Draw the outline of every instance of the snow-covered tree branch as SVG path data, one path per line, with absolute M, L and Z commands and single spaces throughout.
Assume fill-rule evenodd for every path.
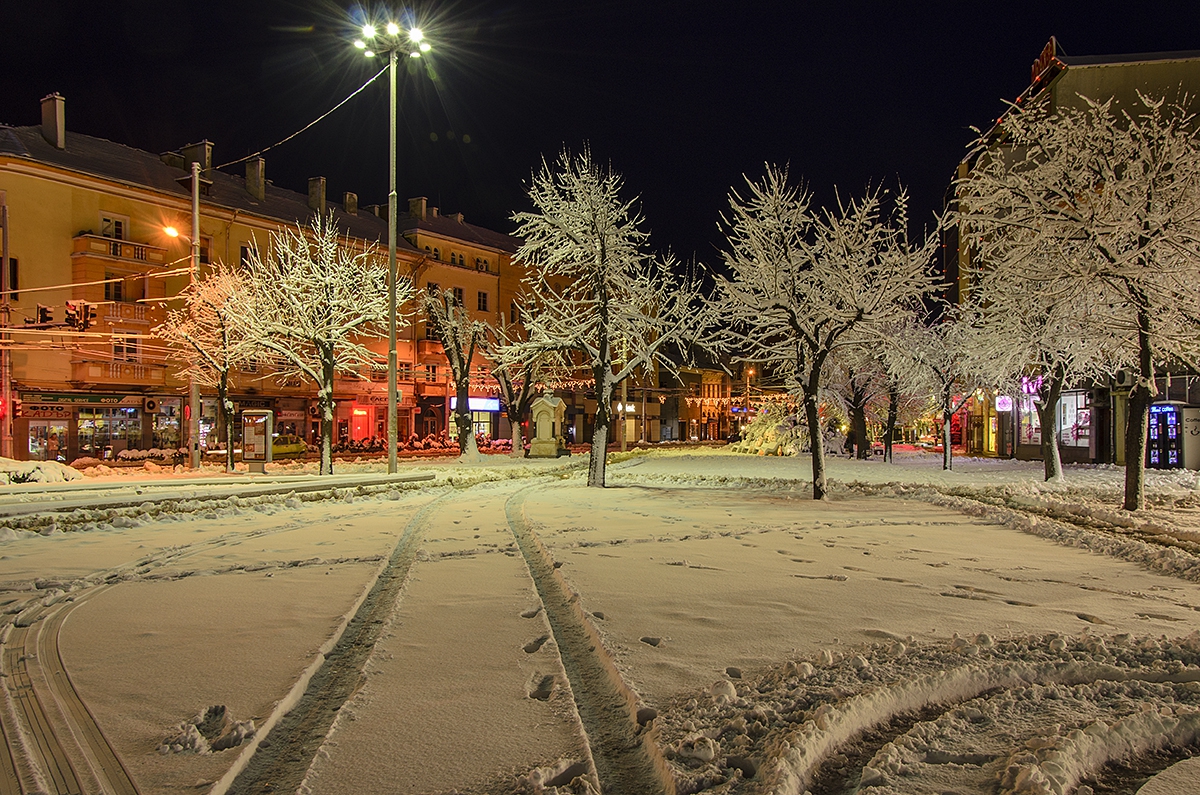
M 245 289 L 245 279 L 242 272 L 218 262 L 207 274 L 191 283 L 181 294 L 186 303 L 184 308 L 170 311 L 165 321 L 154 332 L 167 343 L 180 349 L 179 360 L 186 363 L 182 370 L 184 377 L 216 390 L 224 427 L 227 471 L 234 471 L 232 432 L 234 420 L 234 405 L 229 396 L 229 378 L 233 371 L 252 362 L 251 348 L 234 324 L 235 304 Z
M 906 194 L 894 197 L 892 212 L 884 213 L 885 192 L 878 187 L 859 200 L 839 201 L 833 210 L 815 210 L 808 192 L 788 184 L 787 170 L 771 166 L 759 182 L 747 180 L 748 194 L 730 194 L 731 213 L 725 219 L 728 244 L 725 261 L 731 275 L 719 282 L 719 312 L 730 328 L 726 344 L 782 376 L 802 404 L 811 440 L 822 439 L 819 413 L 825 375 L 839 351 L 877 338 L 879 327 L 916 303 L 931 288 L 928 268 L 936 238 L 914 245 L 907 238 Z M 812 444 L 813 498 L 822 499 L 826 493 L 824 454 L 821 444 Z
M 1143 508 L 1146 436 L 1156 363 L 1173 356 L 1190 357 L 1200 345 L 1200 143 L 1193 116 L 1183 106 L 1143 96 L 1137 112 L 1119 112 L 1111 103 L 1082 98 L 1081 108 L 1015 107 L 1003 120 L 996 136 L 983 136 L 974 144 L 972 173 L 958 185 L 961 219 L 984 264 L 1062 298 L 1064 308 L 1076 312 L 1086 307 L 1089 316 L 1070 318 L 1070 325 L 1107 341 L 1106 356 L 1131 362 L 1138 376 L 1130 395 L 1125 441 L 1126 461 L 1125 508 L 1132 510 Z M 1063 348 L 1077 341 L 1069 327 L 1052 347 Z
M 486 336 L 487 324 L 471 319 L 467 311 L 459 302 L 452 289 L 438 291 L 427 291 L 421 295 L 420 306 L 431 329 L 442 344 L 455 386 L 456 401 L 454 413 L 461 461 L 476 462 L 480 460 L 469 403 L 470 369 L 477 352 L 481 351 Z
M 708 311 L 694 279 L 678 276 L 679 265 L 671 258 L 660 262 L 645 251 L 648 235 L 633 201 L 621 198 L 623 180 L 610 169 L 598 165 L 587 148 L 577 156 L 564 151 L 552 164 L 545 161 L 530 183 L 529 195 L 536 211 L 514 214 L 519 234 L 525 241 L 516 256 L 527 264 L 533 280 L 530 289 L 537 298 L 537 312 L 530 312 L 526 322 L 528 338 L 515 346 L 515 354 L 522 357 L 545 352 L 575 352 L 595 378 L 597 406 L 588 477 L 588 486 L 603 487 L 614 387 L 637 370 L 675 367 L 663 352 L 669 346 L 694 338 L 705 324 Z
M 365 342 L 387 336 L 386 266 L 382 265 L 374 244 L 355 248 L 341 238 L 332 216 L 315 219 L 309 227 L 286 228 L 271 234 L 270 245 L 265 254 L 254 244 L 245 269 L 246 284 L 237 301 L 234 322 L 249 344 L 275 363 L 281 376 L 300 376 L 315 383 L 322 422 L 321 474 L 331 474 L 334 415 L 334 378 L 339 373 L 356 375 L 374 364 L 375 355 Z M 411 297 L 411 284 L 397 282 L 398 305 Z

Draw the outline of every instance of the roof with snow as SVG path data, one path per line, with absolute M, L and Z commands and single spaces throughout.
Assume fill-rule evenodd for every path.
M 58 149 L 43 138 L 41 126 L 0 126 L 0 155 L 9 155 L 73 171 L 188 199 L 190 167 L 182 168 L 165 162 L 162 156 L 100 138 L 74 132 L 67 132 L 65 149 Z M 308 204 L 308 195 L 274 186 L 268 180 L 262 202 L 247 191 L 245 178 L 213 169 L 208 173 L 212 183 L 201 197 L 202 205 L 221 207 L 261 216 L 287 224 L 307 221 L 313 213 Z M 365 212 L 350 215 L 338 204 L 327 201 L 326 208 L 334 214 L 337 225 L 351 236 L 370 241 L 387 240 L 387 220 Z M 400 248 L 415 251 L 411 243 L 401 237 L 397 242 Z

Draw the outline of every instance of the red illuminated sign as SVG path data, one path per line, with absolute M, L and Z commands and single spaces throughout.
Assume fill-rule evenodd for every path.
M 1056 60 L 1057 44 L 1056 39 L 1052 36 L 1043 49 L 1038 57 L 1032 65 L 1031 70 L 1031 82 L 1036 82 L 1046 69 Z

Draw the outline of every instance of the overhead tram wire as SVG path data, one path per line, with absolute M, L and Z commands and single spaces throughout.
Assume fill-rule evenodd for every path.
M 385 66 L 361 86 L 328 111 L 300 129 L 277 142 L 244 157 L 216 166 L 218 170 L 241 163 L 263 154 L 291 140 L 317 124 L 339 109 L 386 72 L 388 67 Z

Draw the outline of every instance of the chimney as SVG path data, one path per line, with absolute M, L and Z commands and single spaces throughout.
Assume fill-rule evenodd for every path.
M 459 212 L 452 215 L 451 218 L 459 223 L 464 223 L 464 217 L 463 213 Z
M 343 198 L 343 208 L 346 213 L 352 215 L 358 215 L 358 199 L 357 194 L 350 192 L 345 192 Z
M 439 209 L 436 207 L 429 207 L 428 210 L 429 217 L 433 218 L 437 218 L 439 214 Z
M 313 177 L 308 179 L 308 206 L 315 213 L 324 217 L 326 210 L 326 177 Z
M 46 141 L 60 150 L 65 149 L 66 143 L 65 118 L 65 98 L 56 93 L 45 96 L 41 101 L 42 125 L 42 134 Z
M 265 201 L 265 158 L 255 157 L 246 162 L 245 175 L 246 190 L 257 200 Z
M 205 139 L 198 143 L 186 145 L 181 151 L 184 161 L 184 167 L 190 169 L 191 163 L 196 162 L 200 163 L 201 175 L 204 179 L 211 181 L 212 177 L 212 159 L 213 143 Z
M 426 220 L 427 197 L 409 198 L 409 213 L 418 220 Z

